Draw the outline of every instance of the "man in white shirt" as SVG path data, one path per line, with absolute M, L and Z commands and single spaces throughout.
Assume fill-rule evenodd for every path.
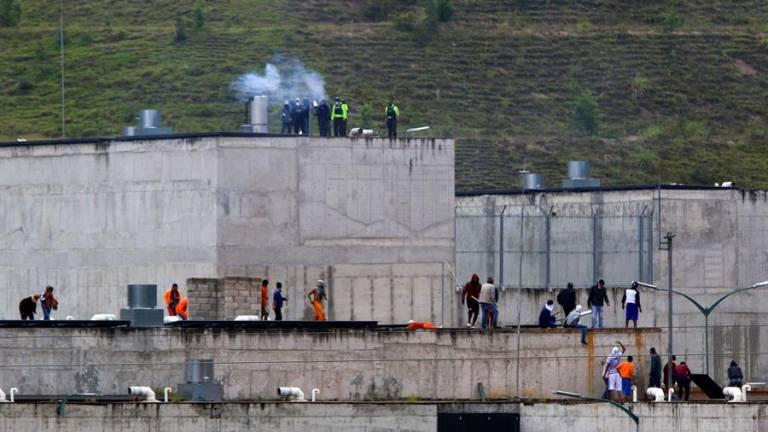
M 478 300 L 482 313 L 481 324 L 483 329 L 497 327 L 498 313 L 496 306 L 499 294 L 492 277 L 488 277 L 487 282 L 482 285 L 481 288 Z
M 634 327 L 637 328 L 638 315 L 642 310 L 640 303 L 640 296 L 637 282 L 634 282 L 630 288 L 626 289 L 622 298 L 622 309 L 625 309 L 626 304 L 625 325 L 628 329 L 628 324 L 630 320 L 634 322 Z

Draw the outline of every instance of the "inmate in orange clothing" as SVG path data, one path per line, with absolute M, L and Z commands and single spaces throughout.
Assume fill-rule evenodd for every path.
M 424 329 L 438 329 L 442 327 L 442 326 L 437 325 L 430 322 L 424 322 L 410 321 L 407 327 L 406 328 L 407 330 Z
M 171 316 L 176 316 L 176 306 L 178 305 L 180 298 L 180 294 L 177 287 L 175 285 L 171 288 L 170 288 L 164 292 L 163 297 L 165 303 L 167 307 L 168 315 Z
M 636 368 L 634 364 L 630 362 L 626 361 L 621 363 L 617 366 L 617 371 L 623 379 L 631 379 L 635 376 L 636 372 Z
M 314 321 L 326 321 L 326 316 L 324 311 L 324 307 L 322 303 L 322 296 L 317 288 L 313 288 L 308 294 L 308 298 L 312 307 L 314 311 Z
M 180 318 L 184 320 L 188 320 L 189 315 L 188 314 L 188 298 L 183 296 L 176 307 L 176 313 Z

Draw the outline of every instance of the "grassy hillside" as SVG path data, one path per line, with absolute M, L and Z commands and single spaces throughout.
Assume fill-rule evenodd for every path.
M 656 182 L 711 183 L 728 179 L 753 188 L 768 188 L 768 105 L 768 2 L 756 1 L 505 0 L 454 0 L 455 16 L 428 33 L 418 21 L 424 15 L 418 0 L 390 0 L 379 2 L 394 5 L 387 16 L 373 16 L 366 1 L 320 0 L 227 0 L 206 2 L 204 28 L 194 29 L 195 1 L 157 0 L 149 2 L 82 0 L 65 4 L 66 38 L 67 137 L 117 135 L 123 126 L 133 124 L 137 109 L 150 106 L 163 110 L 164 122 L 178 131 L 235 130 L 242 121 L 242 109 L 228 85 L 238 74 L 259 69 L 276 53 L 292 54 L 325 75 L 329 95 L 346 95 L 353 108 L 354 125 L 374 117 L 373 127 L 381 127 L 380 113 L 390 95 L 397 99 L 402 112 L 402 127 L 430 124 L 437 135 L 457 137 L 457 190 L 517 187 L 516 170 L 522 167 L 544 173 L 549 185 L 559 185 L 568 158 L 592 159 L 595 173 L 609 184 Z M 0 29 L 0 139 L 59 137 L 58 8 L 41 0 L 23 0 L 24 13 L 19 27 Z M 578 98 L 591 93 L 597 105 L 597 129 L 590 135 L 573 116 Z M 187 42 L 175 43 L 175 23 L 180 16 L 186 23 Z

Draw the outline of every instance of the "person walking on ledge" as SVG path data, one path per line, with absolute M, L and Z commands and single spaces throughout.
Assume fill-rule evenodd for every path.
M 326 321 L 326 316 L 324 311 L 323 300 L 327 300 L 327 296 L 325 292 L 325 286 L 324 281 L 318 279 L 317 286 L 310 290 L 308 294 L 308 298 L 312 307 L 314 312 L 314 316 L 313 320 L 318 321 Z
M 276 285 L 276 289 L 273 296 L 273 309 L 275 313 L 275 321 L 282 321 L 283 319 L 282 312 L 282 308 L 284 303 L 287 298 L 282 295 L 282 283 L 277 281 Z

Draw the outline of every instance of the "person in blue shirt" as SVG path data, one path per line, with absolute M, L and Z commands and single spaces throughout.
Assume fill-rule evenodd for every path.
M 556 319 L 553 314 L 554 304 L 554 300 L 548 300 L 546 304 L 541 311 L 539 317 L 539 326 L 542 328 L 556 328 Z
M 277 282 L 276 286 L 276 290 L 274 291 L 273 298 L 273 309 L 275 313 L 275 320 L 279 321 L 283 320 L 282 316 L 282 312 L 281 310 L 283 306 L 284 302 L 287 298 L 282 295 L 282 282 Z

